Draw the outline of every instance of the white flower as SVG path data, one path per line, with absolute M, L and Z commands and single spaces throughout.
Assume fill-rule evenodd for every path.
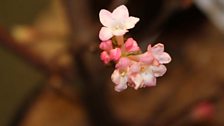
M 115 84 L 115 90 L 118 92 L 120 92 L 126 89 L 127 88 L 128 76 L 126 72 L 121 72 L 117 69 L 116 68 L 112 74 L 111 78 L 112 80 Z
M 157 44 L 152 47 L 150 46 L 152 45 L 149 45 L 147 51 L 152 53 L 156 61 L 160 64 L 166 64 L 170 62 L 171 62 L 171 58 L 169 54 L 165 52 L 164 51 L 164 45 L 160 43 Z
M 139 20 L 139 18 L 134 17 L 130 16 L 129 18 L 129 13 L 127 7 L 123 5 L 117 7 L 112 13 L 107 10 L 103 9 L 101 10 L 99 14 L 100 22 L 102 23 L 104 27 L 102 27 L 99 34 L 99 38 L 103 41 L 105 41 L 109 39 L 114 36 L 121 36 L 125 34 L 125 33 L 129 31 L 127 30 L 133 28 L 135 25 Z
M 156 86 L 156 77 L 159 77 L 164 75 L 167 69 L 166 68 L 164 65 L 160 65 L 156 66 L 145 64 L 140 62 L 130 61 L 127 64 L 126 61 L 120 61 L 122 63 L 118 63 L 120 67 L 119 67 L 116 69 L 114 71 L 111 77 L 112 80 L 115 84 L 115 90 L 118 92 L 120 92 L 126 89 L 128 84 L 131 88 L 132 87 L 137 90 L 137 89 L 147 87 Z M 124 59 L 122 60 L 127 60 L 126 58 L 122 58 L 119 60 Z M 126 62 L 124 63 L 122 62 Z
M 166 64 L 170 62 L 171 60 L 171 58 L 169 54 L 165 52 L 164 51 L 164 45 L 160 43 L 157 44 L 152 47 L 151 46 L 150 44 L 148 45 L 147 52 L 143 53 L 144 54 L 139 55 L 140 62 L 143 62 L 147 64 L 157 65 L 157 66 L 162 64 Z
M 154 75 L 154 71 L 152 70 L 150 66 L 146 65 L 145 65 L 138 63 L 139 71 L 136 72 L 132 74 L 130 74 L 130 78 L 134 85 L 134 87 L 137 91 L 138 88 L 147 87 L 155 86 L 156 84 L 156 76 Z M 134 67 L 136 67 L 135 65 Z

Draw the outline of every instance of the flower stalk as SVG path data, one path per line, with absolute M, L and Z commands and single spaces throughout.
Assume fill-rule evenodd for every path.
M 116 36 L 115 39 L 116 37 L 117 45 L 121 47 L 122 47 L 124 43 L 124 37 L 122 36 Z

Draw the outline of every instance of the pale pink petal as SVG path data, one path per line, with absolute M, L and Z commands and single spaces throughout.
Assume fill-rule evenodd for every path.
M 112 30 L 112 34 L 116 36 L 122 36 L 129 31 L 126 29 L 122 29 L 118 28 L 120 29 Z
M 145 72 L 140 75 L 143 77 L 144 81 L 144 85 L 142 86 L 146 87 L 149 87 L 157 85 L 156 84 L 156 79 L 152 72 Z M 150 69 L 150 71 L 151 71 L 151 70 Z
M 99 38 L 103 41 L 110 40 L 108 39 L 112 38 L 113 35 L 110 29 L 105 27 L 102 27 L 99 33 Z
M 110 61 L 111 60 L 109 54 L 105 51 L 103 51 L 100 56 L 101 60 L 106 64 L 108 64 Z
M 155 77 L 159 77 L 164 75 L 165 74 L 167 70 L 165 66 L 164 65 L 161 65 L 157 66 L 151 66 L 151 68 Z
M 142 78 L 143 78 L 143 85 L 142 83 L 141 87 L 145 87 L 154 86 L 156 85 L 156 79 L 154 75 L 153 74 L 152 69 L 148 66 L 149 67 L 145 66 L 144 69 L 145 70 L 140 73 Z
M 155 55 L 159 55 L 164 52 L 164 45 L 160 43 L 156 44 L 156 45 L 152 47 L 152 53 Z
M 114 48 L 116 49 L 112 49 L 110 52 L 110 58 L 115 61 L 119 60 L 119 59 L 121 56 L 121 49 L 119 48 Z
M 156 45 L 152 47 L 152 50 L 151 48 L 154 58 L 161 64 L 166 64 L 170 62 L 171 60 L 171 58 L 169 54 L 165 52 L 164 51 L 164 45 L 160 43 L 158 44 L 156 44 Z
M 116 68 L 121 69 L 125 69 L 131 65 L 131 63 L 130 59 L 126 58 L 127 57 L 122 57 L 122 59 L 121 57 L 116 65 Z
M 129 52 L 139 51 L 140 49 L 136 41 L 132 38 L 128 38 L 124 45 L 125 45 L 125 49 L 128 53 Z
M 115 69 L 111 76 L 112 81 L 115 83 L 115 90 L 118 92 L 120 92 L 126 89 L 127 88 L 127 84 L 128 78 L 127 76 L 124 76 L 120 74 L 119 70 L 116 69 L 116 71 Z
M 150 64 L 148 65 L 152 64 L 153 60 L 154 60 L 154 58 L 152 54 L 153 53 L 147 52 L 145 53 L 144 53 L 140 55 L 139 56 L 139 61 L 145 63 L 146 64 Z
M 165 52 L 160 55 L 155 55 L 155 57 L 159 62 L 161 64 L 166 64 L 170 62 L 171 62 L 171 58 L 169 54 Z
M 113 19 L 114 18 L 119 21 L 123 21 L 123 20 L 128 18 L 129 17 L 129 13 L 127 7 L 123 5 L 122 5 L 118 7 L 112 12 Z
M 132 74 L 134 73 L 135 74 L 139 72 L 140 72 L 141 68 L 141 64 L 137 62 L 132 62 L 134 63 L 130 66 L 129 73 Z
M 144 80 L 144 87 L 149 87 L 156 86 L 156 77 L 148 77 L 148 78 Z
M 106 41 L 104 41 L 100 43 L 99 48 L 106 51 L 111 51 L 109 50 L 113 49 L 112 41 L 110 40 Z
M 152 48 L 150 43 L 147 48 L 147 51 L 150 52 L 152 51 Z
M 132 82 L 133 82 L 135 86 L 134 85 L 134 89 L 136 89 L 137 90 L 140 86 L 141 88 L 141 86 L 143 83 L 143 79 L 141 75 L 139 74 L 134 74 L 136 75 L 131 75 L 131 77 L 130 77 Z
M 127 89 L 127 84 L 121 83 L 123 84 L 120 84 L 116 85 L 114 89 L 116 90 L 114 91 L 120 92 L 126 89 Z
M 100 22 L 106 27 L 111 27 L 114 21 L 112 17 L 112 16 L 111 12 L 108 11 L 104 9 L 102 9 L 99 14 Z
M 117 85 L 119 84 L 120 75 L 119 70 L 116 69 L 116 71 L 115 69 L 111 76 L 112 81 Z
M 140 20 L 139 18 L 130 16 L 126 21 L 125 24 L 126 28 L 129 29 L 134 28 L 135 24 Z

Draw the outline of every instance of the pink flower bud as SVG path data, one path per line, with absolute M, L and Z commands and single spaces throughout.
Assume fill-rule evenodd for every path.
M 109 51 L 113 49 L 112 42 L 111 40 L 107 40 L 109 41 L 104 41 L 100 43 L 99 48 L 105 51 Z
M 121 49 L 120 48 L 117 48 L 110 50 L 110 59 L 116 61 L 120 59 L 121 55 Z
M 106 64 L 108 64 L 110 61 L 111 60 L 109 54 L 105 51 L 103 51 L 100 56 L 101 60 Z
M 124 45 L 125 45 L 125 49 L 128 53 L 129 52 L 139 51 L 140 49 L 136 41 L 132 38 L 128 38 Z

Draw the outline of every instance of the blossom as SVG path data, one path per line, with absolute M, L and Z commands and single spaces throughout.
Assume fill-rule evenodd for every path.
M 153 72 L 150 66 L 145 64 L 139 63 L 135 63 L 135 64 L 131 66 L 130 70 L 131 70 L 130 78 L 133 83 L 133 88 L 137 90 L 139 88 L 146 87 L 155 86 L 156 84 L 156 77 L 155 77 Z
M 128 32 L 128 30 L 134 27 L 139 20 L 139 18 L 130 16 L 127 7 L 123 5 L 117 7 L 112 13 L 104 9 L 100 10 L 99 16 L 100 20 L 103 25 L 99 33 L 99 37 L 102 41 L 98 47 L 102 50 L 100 57 L 102 61 L 106 64 L 110 62 L 115 62 L 115 69 L 111 75 L 111 79 L 115 85 L 115 91 L 120 92 L 124 90 L 128 87 L 132 87 L 136 90 L 140 88 L 155 86 L 157 78 L 162 76 L 166 73 L 167 69 L 165 65 L 171 61 L 171 57 L 168 53 L 164 52 L 164 45 L 160 43 L 152 47 L 149 43 L 146 53 L 142 53 L 142 52 L 136 41 L 132 38 L 125 39 L 124 34 Z M 113 38 L 111 37 L 116 36 Z
M 123 87 L 128 84 L 130 86 L 137 90 L 139 88 L 154 86 L 156 85 L 156 77 L 162 76 L 166 71 L 166 68 L 163 68 L 166 66 L 161 65 L 160 67 L 156 66 L 155 67 L 139 62 L 133 61 L 125 57 L 126 58 L 121 58 L 116 65 L 116 68 L 114 72 L 111 77 L 113 82 L 117 85 L 114 87 Z M 118 71 L 123 71 L 119 73 Z M 121 86 L 122 85 L 124 86 Z
M 115 84 L 115 90 L 118 92 L 120 92 L 126 89 L 127 88 L 128 76 L 127 72 L 123 71 L 124 72 L 120 72 L 117 68 L 112 74 L 111 78 L 112 80 Z
M 150 67 L 152 71 L 154 76 L 157 77 L 163 76 L 166 72 L 167 70 L 168 69 L 164 66 L 166 65 L 160 65 L 156 66 L 152 66 Z
M 147 87 L 155 86 L 156 84 L 156 78 L 162 76 L 166 73 L 167 69 L 166 68 L 163 64 L 168 63 L 172 60 L 171 59 L 168 53 L 164 52 L 164 45 L 162 44 L 158 44 L 152 47 L 151 46 L 150 44 L 148 47 L 147 52 L 144 53 L 139 55 L 133 55 L 132 57 L 126 56 L 119 57 L 116 63 L 115 69 L 111 77 L 112 80 L 115 84 L 115 90 L 119 92 L 127 88 L 127 86 L 133 87 L 136 90 L 140 88 Z M 138 46 L 136 41 L 135 41 L 131 38 L 129 38 L 124 44 L 124 50 L 128 52 L 128 51 L 132 52 L 133 51 L 139 51 L 140 49 Z M 112 50 L 116 50 L 119 48 L 116 48 Z
M 162 76 L 166 71 L 166 70 L 165 66 L 162 65 L 158 67 L 157 66 L 153 67 L 149 65 L 133 61 L 129 61 L 125 58 L 121 58 L 120 60 L 121 62 L 123 61 L 126 67 L 120 67 L 116 69 L 115 70 L 112 75 L 111 78 L 112 80 L 115 84 L 115 90 L 120 92 L 121 91 L 127 88 L 127 84 L 128 85 L 132 87 L 137 90 L 137 89 L 145 87 L 149 87 L 157 85 L 156 84 L 156 77 Z M 119 61 L 118 63 L 120 63 Z
M 166 64 L 170 62 L 171 60 L 171 58 L 169 54 L 165 52 L 164 51 L 164 45 L 160 43 L 159 43 L 154 46 L 152 48 L 150 44 L 147 49 L 147 50 L 153 54 L 154 58 L 154 60 L 158 61 L 160 64 Z
M 129 16 L 129 13 L 127 7 L 124 5 L 120 5 L 122 6 L 117 7 L 112 13 L 107 10 L 103 9 L 100 11 L 99 15 L 100 21 L 103 25 L 99 33 L 99 38 L 103 41 L 107 40 L 114 36 L 122 36 L 129 31 L 127 30 L 130 29 L 134 27 L 135 25 L 139 20 L 139 18 L 131 16 Z
M 156 44 L 155 46 L 151 47 L 151 45 L 148 45 L 147 52 L 146 52 L 139 56 L 140 61 L 145 63 L 148 64 L 158 65 L 162 64 L 166 64 L 170 62 L 171 60 L 171 58 L 169 54 L 165 52 L 164 51 L 164 45 L 160 43 Z

